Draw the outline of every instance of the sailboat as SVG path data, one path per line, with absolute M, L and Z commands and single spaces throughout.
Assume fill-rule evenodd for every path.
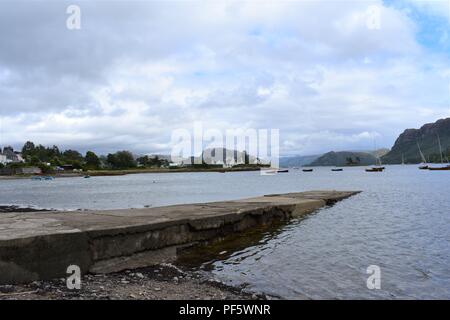
M 444 162 L 442 150 L 442 146 L 441 146 L 439 134 L 437 134 L 439 149 L 441 161 L 442 164 L 444 164 Z M 448 166 L 438 167 L 430 167 L 427 169 L 432 170 L 450 170 L 450 165 L 446 165 Z
M 381 160 L 379 156 L 377 156 L 377 158 L 375 166 L 371 168 L 368 168 L 364 171 L 369 172 L 382 172 L 385 168 L 386 167 L 382 166 Z
M 402 163 L 400 164 L 404 165 L 405 164 L 404 159 L 404 155 L 402 152 Z
M 418 169 L 425 170 L 423 169 L 427 169 L 430 167 L 427 165 L 427 161 L 423 153 L 422 152 L 419 144 L 418 141 L 416 141 L 419 151 L 422 161 L 422 165 L 418 167 L 420 168 Z
M 365 171 L 368 172 L 382 172 L 385 168 L 386 167 L 382 166 L 381 159 L 377 153 L 376 156 L 376 161 L 375 166 L 374 166 L 370 168 L 366 168 Z M 374 141 L 375 147 L 375 151 L 376 149 L 376 145 Z

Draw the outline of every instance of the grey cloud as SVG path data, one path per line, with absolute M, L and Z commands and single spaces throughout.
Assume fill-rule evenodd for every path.
M 292 148 L 305 152 L 316 151 L 322 143 L 333 143 L 332 134 L 342 137 L 339 141 L 341 147 L 367 144 L 367 139 L 351 140 L 364 131 L 378 131 L 384 135 L 380 144 L 389 147 L 399 128 L 412 125 L 417 121 L 410 110 L 432 109 L 425 120 L 432 120 L 446 112 L 444 106 L 428 105 L 435 95 L 442 105 L 444 88 L 439 84 L 444 77 L 432 73 L 448 64 L 448 60 L 442 58 L 442 65 L 424 73 L 420 66 L 425 57 L 415 42 L 411 22 L 399 12 L 393 10 L 384 12 L 383 31 L 368 32 L 363 20 L 357 20 L 354 26 L 345 24 L 355 12 L 363 13 L 369 3 L 343 2 L 333 6 L 328 2 L 308 3 L 300 2 L 265 3 L 118 1 L 81 1 L 82 18 L 81 31 L 66 30 L 66 7 L 73 2 L 59 1 L 28 2 L 2 1 L 0 16 L 0 117 L 2 121 L 2 143 L 22 143 L 26 140 L 105 152 L 128 148 L 141 152 L 164 151 L 168 146 L 172 129 L 189 126 L 199 120 L 219 128 L 246 126 L 258 128 L 280 128 L 282 138 L 293 142 Z M 430 96 L 416 97 L 422 82 L 429 82 Z M 366 65 L 362 62 L 368 55 L 374 64 Z M 421 73 L 425 80 L 413 76 Z

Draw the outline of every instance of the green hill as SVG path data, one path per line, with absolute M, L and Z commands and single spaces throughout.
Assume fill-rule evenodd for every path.
M 383 163 L 392 164 L 398 164 L 402 162 L 402 154 L 406 163 L 420 163 L 421 159 L 419 149 L 417 144 L 419 143 L 420 147 L 428 162 L 440 162 L 440 159 L 438 143 L 438 133 L 439 135 L 443 151 L 444 161 L 446 161 L 446 158 L 450 158 L 450 118 L 441 119 L 433 123 L 425 124 L 419 129 L 406 129 L 397 139 L 390 152 L 389 152 L 384 156 L 382 158 Z
M 372 154 L 368 152 L 358 152 L 346 151 L 336 152 L 332 151 L 327 153 L 326 153 L 312 162 L 311 162 L 309 166 L 339 166 L 360 165 L 364 166 L 367 165 L 371 165 L 376 163 L 376 157 Z
M 298 155 L 296 156 L 290 156 L 280 157 L 279 161 L 280 167 L 300 167 L 308 164 L 317 159 L 320 155 L 314 155 L 302 156 Z

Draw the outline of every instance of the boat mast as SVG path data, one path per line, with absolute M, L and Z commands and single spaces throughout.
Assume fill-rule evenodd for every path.
M 376 158 L 375 165 L 376 167 L 377 165 L 381 166 L 381 158 L 380 158 L 378 153 L 377 151 L 377 147 L 375 137 L 374 138 L 374 153 L 376 154 L 374 154 Z
M 442 148 L 441 146 L 439 134 L 437 132 L 437 135 L 439 147 L 441 162 L 442 163 L 444 163 L 443 158 L 442 152 Z
M 427 163 L 427 161 L 423 153 L 422 152 L 419 144 L 418 141 L 416 141 L 419 151 L 421 158 L 423 163 Z

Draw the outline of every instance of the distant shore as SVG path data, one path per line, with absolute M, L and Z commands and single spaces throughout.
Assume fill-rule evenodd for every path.
M 92 170 L 80 172 L 76 172 L 47 174 L 41 174 L 44 176 L 51 176 L 59 178 L 70 177 L 97 176 L 119 176 L 131 174 L 156 173 L 167 173 L 200 172 L 215 172 L 222 173 L 231 172 L 254 171 L 259 171 L 262 167 L 245 167 L 223 168 L 191 168 L 188 167 L 184 168 L 178 168 L 174 169 L 162 168 L 131 169 L 115 170 Z M 28 179 L 36 175 L 0 175 L 0 180 L 21 179 Z

